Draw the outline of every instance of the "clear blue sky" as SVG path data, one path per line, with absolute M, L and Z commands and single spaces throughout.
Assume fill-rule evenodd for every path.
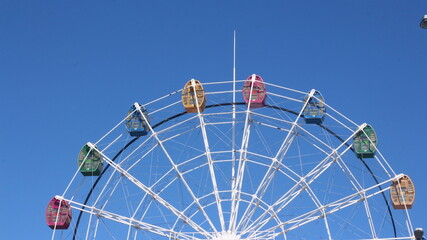
M 237 78 L 242 79 L 253 73 L 258 73 L 273 83 L 304 91 L 314 88 L 320 90 L 330 104 L 357 123 L 367 122 L 373 125 L 379 137 L 379 148 L 396 172 L 408 173 L 416 185 L 417 194 L 414 209 L 410 211 L 414 226 L 427 228 L 425 221 L 427 207 L 424 203 L 427 196 L 425 144 L 427 114 L 423 106 L 427 84 L 427 30 L 420 29 L 419 22 L 422 16 L 427 13 L 427 0 L 398 1 L 372 0 L 293 1 L 60 1 L 0 0 L 0 101 L 2 112 L 0 116 L 0 163 L 3 170 L 0 176 L 0 211 L 3 215 L 0 230 L 0 239 L 50 239 L 51 230 L 45 225 L 44 210 L 51 197 L 62 193 L 74 173 L 78 151 L 85 142 L 97 140 L 121 119 L 131 104 L 136 101 L 145 102 L 181 88 L 187 80 L 193 77 L 207 82 L 232 79 L 233 30 L 237 30 Z

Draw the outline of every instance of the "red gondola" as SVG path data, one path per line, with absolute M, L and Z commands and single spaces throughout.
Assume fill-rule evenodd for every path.
M 64 200 L 60 200 L 55 197 L 50 200 L 50 201 L 47 206 L 46 211 L 46 222 L 48 226 L 52 229 L 68 229 L 68 226 L 69 228 L 72 217 L 72 213 L 70 205 Z
M 245 82 L 242 91 L 244 100 L 247 105 L 251 104 L 250 105 L 251 108 L 261 108 L 265 106 L 266 96 L 266 87 L 262 78 L 258 75 L 252 74 L 254 75 L 249 76 Z

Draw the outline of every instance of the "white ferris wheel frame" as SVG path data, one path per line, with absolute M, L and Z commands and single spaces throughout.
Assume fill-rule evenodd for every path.
M 236 89 L 236 84 L 247 80 L 236 80 L 235 61 L 235 51 L 234 49 L 233 81 L 210 82 L 203 85 L 232 84 L 232 90 L 206 92 L 207 95 L 232 93 L 231 111 L 211 114 L 231 115 L 231 122 L 207 123 L 204 118 L 212 113 L 203 113 L 199 108 L 195 114 L 164 129 L 156 130 L 143 113 L 140 103 L 134 103 L 135 111 L 139 111 L 149 127 L 149 135 L 128 155 L 130 156 L 148 141 L 155 141 L 157 145 L 148 150 L 140 159 L 144 158 L 158 146 L 163 152 L 172 168 L 156 181 L 160 182 L 168 173 L 175 172 L 188 194 L 193 198 L 187 209 L 180 210 L 152 189 L 155 184 L 148 186 L 128 172 L 138 164 L 139 160 L 126 169 L 109 157 L 105 152 L 123 136 L 121 134 L 101 150 L 94 147 L 111 133 L 122 126 L 126 117 L 96 142 L 87 144 L 94 150 L 99 152 L 112 171 L 120 174 L 144 193 L 144 197 L 138 204 L 132 216 L 126 216 L 105 210 L 106 202 L 100 207 L 96 207 L 100 202 L 100 196 L 108 193 L 113 194 L 119 183 L 112 184 L 113 190 L 106 188 L 107 184 L 102 187 L 98 196 L 91 204 L 84 204 L 66 196 L 70 192 L 72 183 L 77 179 L 80 171 L 76 172 L 62 195 L 56 195 L 56 199 L 68 201 L 73 209 L 90 215 L 89 224 L 94 220 L 96 233 L 101 219 L 106 219 L 130 226 L 126 238 L 131 239 L 131 228 L 143 230 L 171 239 L 199 240 L 204 239 L 227 240 L 238 240 L 242 235 L 247 239 L 274 239 L 282 234 L 285 240 L 288 232 L 314 221 L 323 220 L 328 238 L 332 239 L 333 235 L 330 231 L 329 215 L 363 201 L 367 220 L 369 224 L 371 239 L 412 239 L 412 226 L 407 208 L 404 210 L 406 215 L 405 224 L 407 228 L 408 236 L 395 238 L 391 236 L 384 238 L 379 237 L 372 219 L 372 211 L 368 199 L 388 191 L 393 180 L 400 179 L 404 174 L 396 174 L 377 148 L 375 160 L 382 168 L 389 178 L 368 187 L 364 187 L 350 169 L 348 165 L 342 158 L 352 147 L 351 142 L 355 134 L 366 127 L 366 123 L 358 125 L 326 103 L 327 109 L 353 125 L 349 127 L 331 114 L 325 113 L 328 117 L 354 133 L 346 137 L 339 146 L 333 147 L 299 125 L 309 98 L 316 98 L 314 89 L 310 91 L 306 101 L 286 96 L 273 92 L 267 93 L 272 96 L 302 103 L 296 118 L 292 121 L 272 117 L 252 110 L 250 100 L 243 112 L 236 109 L 236 94 L 242 91 Z M 213 192 L 202 196 L 197 196 L 187 181 L 185 172 L 180 171 L 180 165 L 169 152 L 164 143 L 171 139 L 160 139 L 158 135 L 191 121 L 196 120 L 203 139 L 204 153 L 193 158 L 205 157 Z M 250 118 L 255 115 L 292 125 L 289 129 L 281 129 L 286 135 L 274 157 L 264 156 L 248 149 L 252 123 Z M 216 124 L 231 124 L 231 150 L 221 152 L 231 154 L 231 187 L 228 191 L 220 190 L 217 183 L 217 176 L 212 155 L 218 153 L 212 150 L 207 131 L 207 127 Z M 305 175 L 300 175 L 282 162 L 295 138 L 300 131 L 316 140 L 319 145 L 318 150 L 323 151 L 326 157 L 322 160 Z M 330 203 L 322 204 L 311 187 L 312 183 L 334 164 L 346 174 L 355 192 Z M 177 220 L 168 228 L 149 223 L 143 220 L 145 213 L 138 220 L 135 215 L 142 207 L 143 199 L 151 198 L 175 216 Z M 266 171 L 254 194 L 249 195 L 242 190 L 245 177 L 245 166 L 249 161 L 246 154 L 252 154 L 270 161 Z M 283 222 L 277 215 L 302 192 L 306 192 L 312 199 L 317 208 Z M 294 186 L 272 204 L 266 203 L 263 199 L 276 173 L 285 175 L 294 182 Z M 211 230 L 207 230 L 192 218 L 197 214 L 189 215 L 185 210 L 196 205 Z M 245 114 L 243 131 L 241 140 L 236 139 L 236 114 Z M 174 229 L 179 219 L 193 228 L 195 232 L 184 232 Z M 206 209 L 212 204 L 216 206 L 219 224 L 214 223 Z M 145 107 L 181 92 L 183 88 L 142 105 Z M 282 89 L 300 94 L 307 93 L 265 82 L 266 86 Z M 176 101 L 149 113 L 154 114 L 182 103 Z M 223 205 L 224 201 L 231 202 L 231 210 L 227 219 Z M 215 202 L 205 205 L 201 203 L 202 199 L 214 196 Z M 273 227 L 264 228 L 271 219 L 278 223 Z M 261 209 L 264 213 L 252 219 L 257 209 Z M 225 193 L 230 194 L 231 199 L 225 199 L 220 196 Z M 239 211 L 242 203 L 248 205 L 244 211 Z M 259 122 L 263 126 L 273 128 L 279 127 Z M 252 83 L 249 98 L 252 99 L 253 84 Z M 194 90 L 196 106 L 198 106 L 198 99 Z M 191 79 L 192 86 L 195 90 L 195 81 Z M 89 236 L 89 227 L 86 233 L 86 240 Z M 106 183 L 110 184 L 112 173 Z M 57 231 L 53 231 L 52 238 L 53 240 Z M 251 82 L 256 81 L 253 76 Z M 235 148 L 237 142 L 240 146 Z M 194 159 L 188 159 L 186 163 Z

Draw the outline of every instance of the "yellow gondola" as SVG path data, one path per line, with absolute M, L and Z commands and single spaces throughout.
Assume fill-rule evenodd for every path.
M 202 85 L 198 80 L 192 79 L 186 83 L 182 92 L 182 102 L 187 113 L 194 113 L 203 112 L 205 107 L 206 102 L 206 98 L 204 90 Z
M 414 201 L 415 199 L 415 190 L 414 185 L 411 179 L 406 175 L 403 176 L 403 177 L 397 180 L 393 180 L 390 190 L 390 196 L 393 206 L 394 209 L 411 209 Z

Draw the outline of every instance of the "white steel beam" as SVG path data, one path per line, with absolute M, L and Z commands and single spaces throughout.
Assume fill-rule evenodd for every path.
M 186 222 L 193 228 L 198 231 L 202 234 L 207 237 L 210 237 L 210 234 L 200 226 L 189 218 L 182 212 L 177 209 L 167 201 L 160 196 L 159 194 L 155 193 L 152 189 L 148 187 L 130 174 L 124 169 L 122 167 L 111 160 L 105 155 L 97 149 L 96 150 L 102 155 L 109 165 L 115 169 L 130 181 L 135 184 L 135 185 L 141 189 L 155 200 L 159 202 L 159 203 L 185 222 Z
M 250 109 L 253 89 L 256 77 L 253 73 L 251 81 L 252 81 L 247 107 L 244 128 L 239 155 L 237 174 L 236 179 L 233 183 L 232 188 L 232 201 L 230 218 L 229 227 L 228 231 L 233 233 L 236 232 L 236 225 L 239 208 L 240 200 L 239 201 L 243 181 L 246 162 L 247 149 L 249 141 L 250 133 L 250 117 L 251 111 Z
M 188 240 L 200 240 L 200 239 L 185 234 L 181 232 L 178 232 L 171 229 L 164 228 L 151 224 L 131 218 L 103 210 L 97 208 L 93 206 L 89 206 L 64 198 L 60 196 L 56 196 L 57 199 L 66 201 L 71 204 L 71 208 L 104 218 L 124 224 L 132 226 L 136 228 L 140 229 L 166 237 L 175 236 Z
M 351 136 L 335 149 L 324 159 L 317 165 L 308 173 L 304 176 L 286 193 L 275 202 L 272 206 L 271 211 L 279 212 L 285 207 L 302 192 L 305 190 L 305 185 L 309 185 L 313 182 L 336 161 L 336 158 L 342 155 L 351 148 L 349 146 L 346 148 L 338 155 L 338 151 L 353 137 Z M 262 220 L 266 215 L 266 213 L 264 213 L 255 220 L 252 223 L 245 231 L 249 231 L 255 227 L 259 229 L 266 224 L 270 220 L 269 218 Z
M 206 130 L 206 126 L 205 123 L 204 118 L 200 110 L 196 88 L 196 84 L 194 79 L 191 79 L 191 83 L 194 91 L 194 96 L 197 108 L 197 115 L 199 119 L 201 131 L 202 131 L 203 140 L 205 149 L 205 153 L 208 163 L 212 186 L 215 197 L 218 213 L 219 218 L 222 231 L 225 231 L 225 224 L 222 206 L 220 197 L 218 191 L 218 187 L 216 179 L 216 176 L 214 168 L 214 163 L 211 156 L 210 147 Z
M 199 209 L 206 219 L 206 220 L 213 230 L 216 231 L 216 227 L 215 226 L 201 204 L 200 204 L 199 200 L 195 195 L 185 179 L 183 174 L 182 174 L 166 149 L 163 143 L 159 138 L 157 133 L 154 130 L 146 117 L 142 112 L 141 108 L 138 103 L 133 104 L 137 110 L 140 111 L 140 112 L 150 130 L 150 131 L 156 140 L 172 166 L 172 167 L 178 175 L 178 176 L 193 199 L 193 200 L 197 205 Z M 206 232 L 203 228 L 202 231 Z
M 265 174 L 250 203 L 246 209 L 238 226 L 237 229 L 242 230 L 246 228 L 249 221 L 252 217 L 258 205 L 256 201 L 253 205 L 252 203 L 258 199 L 262 199 L 267 189 L 274 177 L 280 165 L 291 145 L 296 135 L 295 133 L 295 129 L 300 118 L 304 110 L 307 105 L 309 100 L 314 94 L 315 90 L 313 89 L 309 94 L 309 96 L 303 106 L 295 120 L 292 125 L 288 133 L 282 143 L 274 158 L 273 157 L 272 162 Z

